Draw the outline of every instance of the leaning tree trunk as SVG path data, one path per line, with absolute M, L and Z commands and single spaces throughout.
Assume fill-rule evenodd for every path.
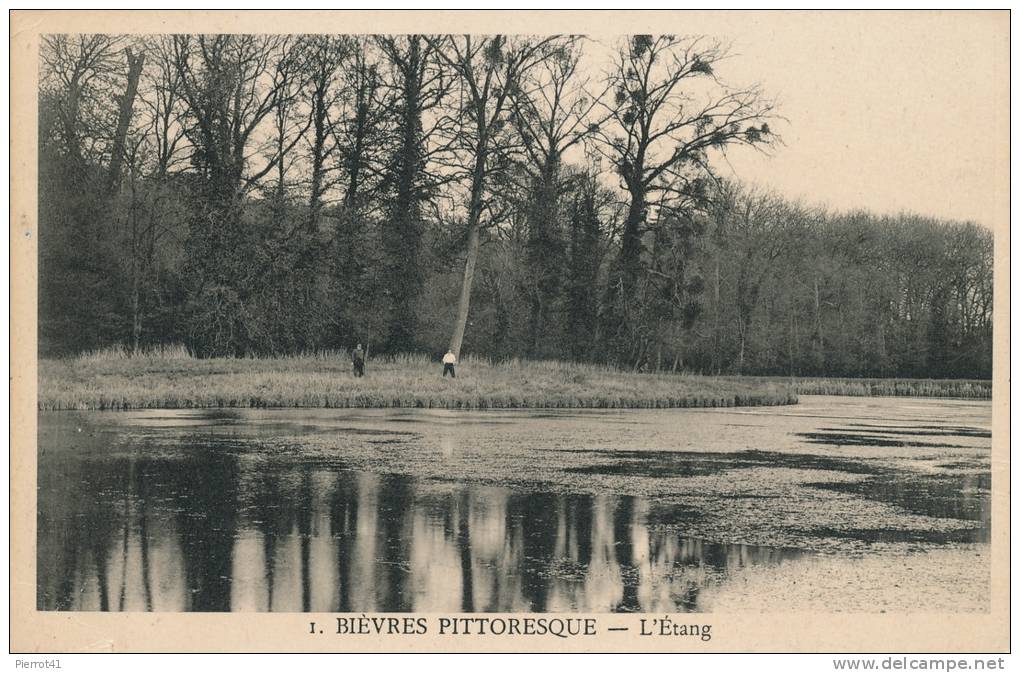
M 480 224 L 482 205 L 482 192 L 484 188 L 485 158 L 484 153 L 479 152 L 476 158 L 471 192 L 468 222 L 468 234 L 465 265 L 458 305 L 457 316 L 450 344 L 450 349 L 459 360 L 468 316 L 473 279 L 480 246 Z
M 737 365 L 736 370 L 736 374 L 739 375 L 743 374 L 745 356 L 746 332 L 746 328 L 742 320 L 738 324 L 739 338 L 739 345 Z
M 127 47 L 125 51 L 128 67 L 126 91 L 119 98 L 119 114 L 111 154 L 109 171 L 106 187 L 108 197 L 112 196 L 117 190 L 120 184 L 120 175 L 125 155 L 126 139 L 132 115 L 133 104 L 137 93 L 138 85 L 145 57 L 144 53 L 134 55 L 131 49 Z
M 469 226 L 467 248 L 467 252 L 456 320 L 450 344 L 450 349 L 453 353 L 459 359 L 467 322 L 473 280 L 480 244 L 479 227 L 477 221 Z

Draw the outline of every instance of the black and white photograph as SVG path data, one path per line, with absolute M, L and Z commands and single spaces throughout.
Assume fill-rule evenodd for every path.
M 451 618 L 511 613 L 566 623 L 573 615 L 600 615 L 600 647 L 612 649 L 611 630 L 672 640 L 621 647 L 690 648 L 726 637 L 712 615 L 839 615 L 1001 617 L 1009 570 L 992 563 L 1008 546 L 1008 427 L 993 425 L 993 391 L 1008 415 L 1007 365 L 1008 263 L 1009 181 L 1009 11 L 717 12 L 638 14 L 585 12 L 576 25 L 553 12 L 507 17 L 479 12 L 424 13 L 420 28 L 393 25 L 401 11 L 317 23 L 296 11 L 256 25 L 217 16 L 134 29 L 111 18 L 103 30 L 39 30 L 37 50 L 20 65 L 34 79 L 31 219 L 11 226 L 32 271 L 33 446 L 25 515 L 33 572 L 15 569 L 32 613 L 285 613 L 293 635 L 328 628 L 309 647 L 340 647 L 346 615 L 416 617 Z M 1009 646 L 997 629 L 980 642 Z M 517 648 L 556 648 L 536 638 Z M 458 27 L 473 16 L 482 30 Z

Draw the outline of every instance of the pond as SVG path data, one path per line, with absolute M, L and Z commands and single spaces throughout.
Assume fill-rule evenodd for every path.
M 575 412 L 280 409 L 41 413 L 39 433 L 37 603 L 40 610 L 185 611 L 523 612 L 701 611 L 749 603 L 748 596 L 774 590 L 777 578 L 832 572 L 831 563 L 848 564 L 880 582 L 903 555 L 939 575 L 925 584 L 956 583 L 942 554 L 964 552 L 956 566 L 986 558 L 990 527 L 990 403 L 892 398 L 805 397 L 799 406 L 745 409 Z M 979 581 L 968 604 L 979 610 L 987 599 Z M 924 587 L 907 588 L 913 602 Z

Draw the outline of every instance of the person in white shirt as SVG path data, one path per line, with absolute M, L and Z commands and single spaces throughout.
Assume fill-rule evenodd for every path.
M 456 378 L 455 370 L 455 366 L 457 359 L 452 350 L 448 350 L 442 360 L 444 364 L 443 377 L 444 377 L 449 373 L 451 377 Z

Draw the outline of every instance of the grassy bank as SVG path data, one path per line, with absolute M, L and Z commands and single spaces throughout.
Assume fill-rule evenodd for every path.
M 898 396 L 991 399 L 991 381 L 980 380 L 877 379 L 705 376 L 660 374 L 635 374 L 597 365 L 547 361 L 529 362 L 521 361 L 497 362 L 469 357 L 459 366 L 457 380 L 441 378 L 441 365 L 421 355 L 371 359 L 366 378 L 354 379 L 346 353 L 340 352 L 277 358 L 195 359 L 180 347 L 153 349 L 141 356 L 130 357 L 124 350 L 111 349 L 67 359 L 40 360 L 39 370 L 39 408 L 45 410 L 222 407 L 367 407 L 470 408 L 651 408 L 718 407 L 792 404 L 799 395 Z
M 219 407 L 293 407 L 372 408 L 399 407 L 474 409 L 505 408 L 655 408 L 718 407 L 796 404 L 797 397 L 787 382 L 709 377 L 625 373 L 606 367 L 557 362 L 495 362 L 467 357 L 457 368 L 457 380 L 441 378 L 442 366 L 422 355 L 369 360 L 366 377 L 354 379 L 346 353 L 331 353 L 279 358 L 193 359 L 180 349 L 168 349 L 133 357 L 117 351 L 39 362 L 39 408 L 45 410 L 82 410 Z
M 992 382 L 987 380 L 947 379 L 870 379 L 795 377 L 735 377 L 737 381 L 755 380 L 789 384 L 797 395 L 886 396 L 899 396 L 922 397 L 979 399 L 992 399 Z

